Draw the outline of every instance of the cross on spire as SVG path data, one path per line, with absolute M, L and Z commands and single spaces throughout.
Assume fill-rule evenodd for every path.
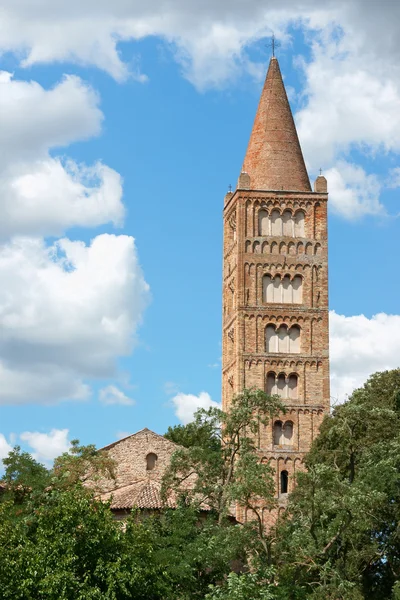
M 280 44 L 276 39 L 274 32 L 271 37 L 271 42 L 265 46 L 272 49 L 272 57 L 275 57 L 275 52 L 276 48 L 280 47 Z

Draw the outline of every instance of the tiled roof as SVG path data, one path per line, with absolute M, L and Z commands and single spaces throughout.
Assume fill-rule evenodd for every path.
M 102 501 L 107 501 L 111 499 L 111 504 L 110 506 L 112 510 L 118 510 L 131 509 L 135 507 L 142 509 L 148 509 L 153 510 L 162 508 L 166 506 L 162 501 L 161 496 L 161 487 L 158 482 L 150 481 L 152 482 L 142 480 L 125 486 L 103 494 L 100 497 Z M 169 508 L 174 508 L 176 505 L 173 499 L 169 498 L 166 504 Z

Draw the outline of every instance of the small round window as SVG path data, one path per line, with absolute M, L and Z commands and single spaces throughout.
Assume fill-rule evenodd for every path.
M 146 457 L 146 469 L 147 471 L 154 470 L 154 469 L 156 466 L 158 456 L 154 453 L 149 453 Z

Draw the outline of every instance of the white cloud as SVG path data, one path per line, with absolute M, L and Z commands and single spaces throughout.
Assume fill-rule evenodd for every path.
M 399 50 L 397 42 L 400 7 L 391 0 L 383 0 L 376 4 L 359 0 L 326 0 L 323 5 L 315 0 L 305 0 L 295 7 L 292 0 L 282 0 L 279 5 L 271 0 L 232 0 L 195 2 L 186 0 L 172 0 L 167 3 L 162 0 L 145 3 L 134 0 L 116 0 L 112 3 L 107 0 L 72 0 L 66 5 L 48 0 L 33 4 L 30 0 L 3 0 L 0 30 L 0 49 L 16 52 L 26 66 L 38 63 L 64 61 L 97 66 L 121 81 L 129 74 L 129 66 L 122 60 L 117 48 L 120 42 L 152 36 L 162 37 L 173 46 L 176 58 L 182 65 L 188 78 L 200 85 L 213 85 L 228 81 L 244 68 L 252 68 L 246 50 L 251 44 L 270 35 L 272 29 L 287 41 L 287 25 L 301 25 L 308 29 L 327 29 L 338 23 L 353 45 L 366 55 L 389 57 L 394 65 L 398 64 Z M 140 78 L 136 68 L 133 75 Z
M 0 78 L 0 129 L 2 133 L 0 141 L 0 209 L 2 216 L 0 227 L 0 239 L 14 235 L 59 235 L 72 226 L 95 226 L 105 223 L 121 224 L 124 216 L 124 208 L 122 202 L 122 184 L 120 175 L 102 163 L 97 163 L 90 167 L 79 165 L 73 161 L 50 156 L 49 150 L 99 134 L 103 116 L 98 107 L 99 100 L 97 94 L 77 77 L 71 76 L 67 77 L 48 91 L 35 82 L 15 81 L 11 75 L 3 72 Z
M 57 235 L 74 226 L 89 227 L 111 222 L 118 226 L 123 219 L 124 209 L 121 202 L 122 194 L 121 178 L 114 170 L 100 163 L 89 168 L 71 161 L 63 163 L 58 158 L 43 160 L 10 169 L 5 177 L 0 183 L 0 208 L 3 216 L 0 226 L 0 238 L 5 238 L 12 233 L 20 235 Z
M 108 378 L 115 374 L 117 357 L 131 352 L 138 326 L 149 295 L 149 289 L 140 270 L 133 237 L 103 234 L 94 238 L 88 247 L 83 242 L 61 239 L 48 248 L 41 239 L 19 238 L 0 246 L 0 326 L 2 333 L 0 340 L 0 403 L 22 403 L 30 401 L 50 403 L 65 399 L 85 399 L 89 393 L 87 378 Z
M 363 315 L 349 316 L 340 315 L 331 310 L 330 317 L 330 348 L 331 370 L 331 396 L 336 401 L 342 402 L 356 388 L 364 384 L 368 377 L 375 372 L 400 367 L 400 315 L 389 315 L 382 313 L 375 315 L 369 319 Z
M 68 439 L 69 429 L 52 429 L 49 433 L 31 432 L 27 431 L 20 434 L 20 439 L 28 444 L 33 449 L 32 456 L 39 461 L 50 462 L 63 453 L 68 451 L 70 447 L 70 443 Z
M 7 441 L 4 435 L 0 433 L 0 461 L 4 458 L 12 451 L 12 447 Z
M 323 6 L 315 0 L 305 0 L 295 8 L 291 0 L 282 0 L 279 5 L 269 0 L 202 2 L 174 0 L 168 3 L 158 0 L 151 3 L 101 0 L 95 4 L 90 0 L 72 0 L 66 9 L 49 0 L 44 0 L 33 10 L 30 0 L 6 0 L 3 4 L 2 20 L 0 24 L 0 49 L 16 52 L 26 66 L 41 62 L 70 61 L 102 68 L 120 81 L 131 75 L 140 80 L 145 78 L 138 72 L 136 59 L 128 60 L 133 67 L 122 61 L 118 45 L 125 41 L 157 36 L 165 40 L 183 71 L 184 76 L 200 89 L 229 85 L 244 73 L 259 79 L 266 67 L 250 57 L 249 48 L 271 34 L 273 28 L 285 46 L 291 44 L 290 27 L 302 28 L 314 48 L 310 63 L 304 65 L 303 107 L 297 114 L 300 135 L 308 164 L 314 174 L 320 168 L 338 170 L 337 161 L 354 148 L 371 153 L 400 152 L 400 51 L 397 41 L 399 36 L 400 6 L 389 0 L 382 0 L 379 4 L 357 0 L 326 0 Z M 361 190 L 368 198 L 355 205 L 355 213 L 342 210 L 342 216 L 353 218 L 371 213 L 370 179 Z M 346 182 L 347 195 L 358 193 L 361 189 Z M 339 205 L 344 194 L 340 195 L 332 203 Z M 122 216 L 118 214 L 110 219 L 117 222 Z M 74 85 L 68 79 L 63 85 Z
M 99 399 L 103 404 L 108 405 L 113 405 L 117 404 L 122 405 L 131 405 L 135 404 L 135 401 L 127 396 L 124 392 L 114 385 L 110 385 L 100 390 L 99 395 Z
M 347 37 L 338 42 L 329 42 L 325 45 L 315 44 L 312 62 L 303 65 L 306 84 L 303 94 L 307 97 L 306 106 L 296 114 L 299 134 L 306 157 L 314 169 L 331 164 L 339 154 L 348 152 L 355 147 L 361 150 L 379 152 L 400 151 L 400 95 L 399 82 L 394 78 L 383 77 L 375 62 L 361 61 L 356 50 L 348 48 Z
M 90 86 L 74 75 L 68 75 L 50 89 L 46 89 L 34 81 L 23 81 L 14 79 L 13 74 L 2 71 L 0 75 L 0 129 L 2 133 L 0 144 L 0 164 L 2 169 L 8 164 L 17 161 L 26 161 L 46 157 L 49 148 L 64 147 L 75 141 L 87 139 L 100 133 L 103 119 L 103 115 L 99 107 L 99 96 Z
M 179 393 L 172 398 L 172 402 L 174 406 L 175 413 L 179 420 L 184 424 L 186 424 L 193 420 L 194 413 L 200 408 L 206 409 L 213 407 L 221 408 L 220 404 L 212 400 L 209 394 L 203 391 L 198 395 Z
M 368 175 L 363 168 L 354 164 L 350 164 L 344 161 L 339 161 L 334 167 L 328 170 L 325 174 L 329 183 L 330 201 L 330 205 L 334 211 L 348 219 L 356 219 L 366 214 L 375 215 L 386 215 L 385 207 L 380 203 L 380 194 L 382 186 L 377 176 L 372 174 Z

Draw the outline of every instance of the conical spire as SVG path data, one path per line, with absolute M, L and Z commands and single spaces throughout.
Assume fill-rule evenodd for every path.
M 277 59 L 273 57 L 270 63 L 243 165 L 242 172 L 246 172 L 250 177 L 250 189 L 261 190 L 311 191 L 311 188 L 294 122 Z

